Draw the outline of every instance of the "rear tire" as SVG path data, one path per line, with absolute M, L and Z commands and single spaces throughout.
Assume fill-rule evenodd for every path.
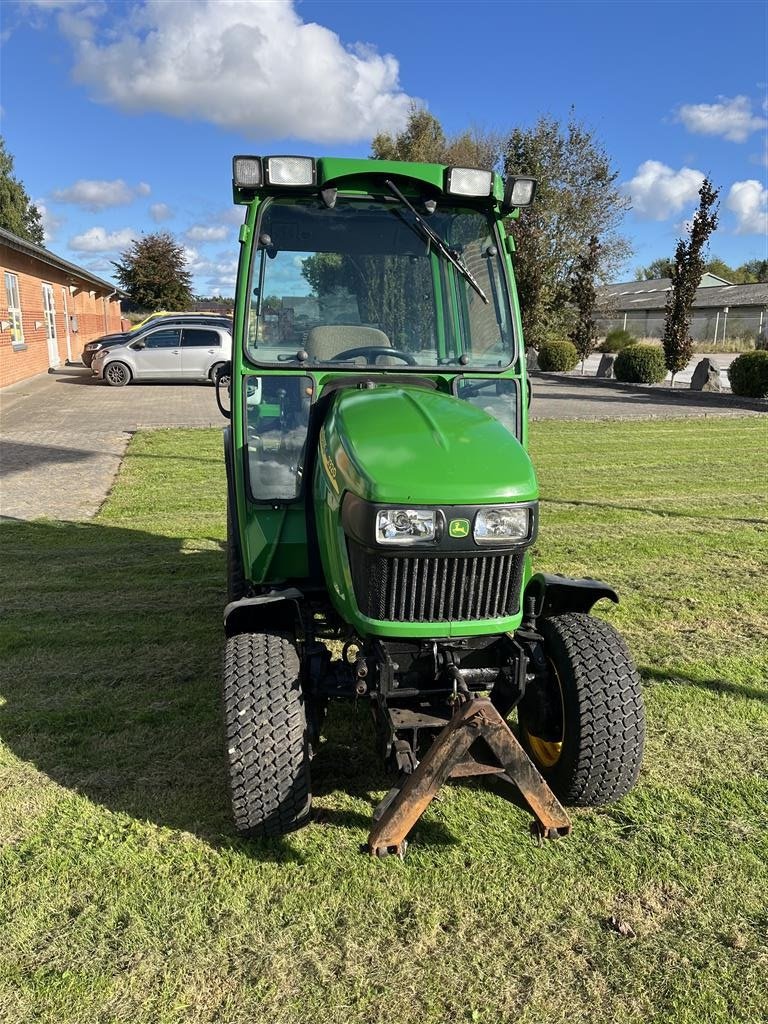
M 275 632 L 264 634 L 240 634 L 227 639 L 224 658 L 224 710 L 227 756 L 235 826 L 240 834 L 252 838 L 276 837 L 300 828 L 308 821 L 311 809 L 310 754 L 304 704 L 300 680 L 300 661 L 294 641 L 286 634 Z
M 598 806 L 618 800 L 633 787 L 639 775 L 644 743 L 644 710 L 639 676 L 623 639 L 609 623 L 586 614 L 572 613 L 544 619 L 539 626 L 551 670 L 549 682 L 533 684 L 546 687 L 544 695 L 549 712 L 544 721 L 536 709 L 541 708 L 540 695 L 529 691 L 518 709 L 521 739 L 531 759 L 560 800 L 567 805 Z
M 121 362 L 116 361 L 107 364 L 103 371 L 103 377 L 107 384 L 114 387 L 121 387 L 126 385 L 130 382 L 132 375 L 128 366 Z

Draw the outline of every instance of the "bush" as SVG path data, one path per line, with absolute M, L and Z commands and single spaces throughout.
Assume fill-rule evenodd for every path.
M 608 332 L 604 340 L 598 348 L 598 351 L 604 353 L 617 353 L 632 344 L 635 344 L 637 340 L 629 331 L 622 329 L 615 329 Z
M 760 398 L 768 397 L 768 350 L 757 350 L 740 355 L 733 361 L 728 369 L 728 376 L 733 394 L 740 396 Z
M 575 346 L 570 341 L 553 341 L 542 344 L 538 356 L 538 363 L 541 370 L 547 372 L 569 372 L 577 366 L 579 359 Z
M 664 354 L 660 347 L 649 344 L 633 344 L 622 349 L 617 356 L 614 365 L 614 371 L 616 379 L 623 382 L 652 384 L 662 382 L 666 376 L 667 370 L 665 365 Z

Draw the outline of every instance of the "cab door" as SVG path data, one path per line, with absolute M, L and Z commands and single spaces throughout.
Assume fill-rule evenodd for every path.
M 135 378 L 183 379 L 182 366 L 181 328 L 161 328 L 150 332 L 130 347 L 134 350 Z
M 182 371 L 185 379 L 206 379 L 215 363 L 226 360 L 230 356 L 222 354 L 222 338 L 220 332 L 212 328 L 195 326 L 182 328 Z

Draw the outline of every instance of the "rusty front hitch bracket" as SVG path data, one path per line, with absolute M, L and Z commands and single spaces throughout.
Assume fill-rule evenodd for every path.
M 531 827 L 534 836 L 540 839 L 552 839 L 569 834 L 572 825 L 565 811 L 527 755 L 507 723 L 487 698 L 474 697 L 461 705 L 429 749 L 417 768 L 405 780 L 401 788 L 390 793 L 374 815 L 374 823 L 368 839 L 367 850 L 373 856 L 397 855 L 403 858 L 407 845 L 407 836 L 448 778 L 485 774 L 494 774 L 515 785 L 535 817 Z M 499 761 L 497 766 L 474 760 L 469 749 L 481 737 Z

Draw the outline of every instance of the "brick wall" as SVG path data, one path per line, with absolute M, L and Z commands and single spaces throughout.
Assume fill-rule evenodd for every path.
M 77 362 L 86 342 L 107 333 L 121 331 L 120 301 L 116 298 L 109 299 L 106 292 L 72 273 L 56 268 L 4 245 L 0 245 L 0 320 L 9 322 L 8 299 L 4 276 L 6 271 L 17 275 L 25 348 L 14 348 L 11 329 L 0 331 L 0 387 L 16 382 L 46 371 L 51 365 L 63 364 L 70 358 Z M 42 286 L 45 282 L 53 287 L 56 334 L 56 359 L 49 352 Z

